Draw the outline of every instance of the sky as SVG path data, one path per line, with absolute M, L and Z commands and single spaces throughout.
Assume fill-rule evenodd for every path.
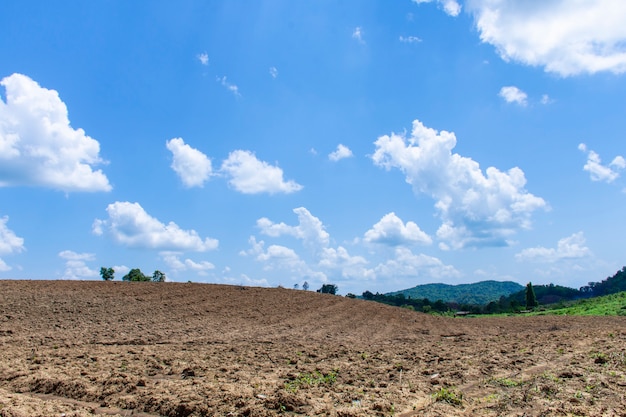
M 100 267 L 114 267 L 116 281 L 134 267 L 149 275 L 159 269 L 170 281 L 299 288 L 306 282 L 313 291 L 328 283 L 337 284 L 340 294 L 395 291 L 427 283 L 457 284 L 491 280 L 579 287 L 611 276 L 626 264 L 626 158 L 626 3 L 621 0 L 549 0 L 522 2 L 515 0 L 303 0 L 61 1 L 5 0 L 0 18 L 0 279 L 49 279 L 100 280 Z

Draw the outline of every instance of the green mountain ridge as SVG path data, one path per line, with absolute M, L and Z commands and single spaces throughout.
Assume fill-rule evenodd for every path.
M 416 299 L 422 299 L 426 298 L 431 301 L 435 301 L 440 300 L 446 303 L 471 304 L 483 305 L 493 301 L 497 301 L 503 296 L 508 296 L 525 289 L 525 287 L 516 282 L 508 281 L 503 281 L 487 280 L 469 284 L 461 284 L 455 285 L 436 283 L 418 285 L 411 288 L 384 294 L 390 296 L 403 295 L 407 298 Z

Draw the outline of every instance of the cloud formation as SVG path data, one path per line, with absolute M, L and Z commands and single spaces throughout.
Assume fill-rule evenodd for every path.
M 218 77 L 216 78 L 218 82 L 237 97 L 241 97 L 238 86 L 229 82 L 228 81 L 226 76 L 222 76 L 224 77 Z
M 375 269 L 375 272 L 378 277 L 384 278 L 405 277 L 409 276 L 414 277 L 427 277 L 431 279 L 440 280 L 446 278 L 456 278 L 461 276 L 460 272 L 450 265 L 446 265 L 439 259 L 423 254 L 415 254 L 409 249 L 405 247 L 397 247 L 395 250 L 395 257 L 388 260 L 384 263 L 379 264 Z
M 501 88 L 499 95 L 501 97 L 508 103 L 516 103 L 522 106 L 527 106 L 527 95 L 525 92 L 514 86 L 506 86 Z
M 216 267 L 211 262 L 205 261 L 196 262 L 188 258 L 181 260 L 182 253 L 165 251 L 160 253 L 160 255 L 165 263 L 176 273 L 187 271 L 193 271 L 202 276 L 207 275 L 207 272 L 214 269 Z
M 361 27 L 356 27 L 353 32 L 352 34 L 352 38 L 357 40 L 359 43 L 364 44 L 365 44 L 365 42 L 363 38 L 363 34 L 362 29 Z
M 467 2 L 466 9 L 472 13 L 482 41 L 493 45 L 503 60 L 520 62 L 527 65 L 544 67 L 546 71 L 564 76 L 569 76 L 585 73 L 591 74 L 603 71 L 609 71 L 617 74 L 626 72 L 626 2 L 611 0 L 592 0 L 564 1 L 552 0 L 528 2 L 513 0 L 473 0 Z
M 251 151 L 237 150 L 230 153 L 227 159 L 222 162 L 221 171 L 230 177 L 229 184 L 236 190 L 245 194 L 250 194 L 267 193 L 271 194 L 280 193 L 292 193 L 300 190 L 304 187 L 291 180 L 287 181 L 283 180 L 283 171 L 279 167 L 270 165 L 266 162 L 258 160 Z
M 94 171 L 93 166 L 106 163 L 99 157 L 100 147 L 99 142 L 85 134 L 84 130 L 72 128 L 69 121 L 67 108 L 56 91 L 40 87 L 36 82 L 24 75 L 16 73 L 1 80 L 0 84 L 6 89 L 6 103 L 0 99 L 0 186 L 40 186 L 68 192 L 83 192 L 110 191 L 112 188 L 106 176 L 99 170 Z
M 0 217 L 0 255 L 5 255 L 19 253 L 25 250 L 23 238 L 17 236 L 12 230 L 7 227 L 8 220 L 9 220 L 8 216 Z M 11 266 L 7 265 L 0 257 L 0 272 L 3 272 L 11 270 Z
M 440 7 L 442 7 L 446 14 L 453 16 L 458 16 L 461 11 L 461 5 L 455 0 L 436 0 Z M 425 3 L 429 3 L 435 0 L 412 0 L 418 4 Z
M 609 165 L 602 165 L 600 156 L 592 150 L 588 150 L 586 144 L 582 143 L 578 145 L 578 149 L 583 152 L 587 153 L 587 161 L 583 168 L 586 171 L 590 173 L 590 177 L 592 181 L 602 181 L 610 183 L 619 177 L 620 171 L 626 168 L 626 161 L 623 157 L 619 155 L 614 158 Z
M 203 153 L 186 144 L 182 138 L 174 138 L 166 142 L 167 149 L 171 151 L 173 156 L 171 167 L 177 174 L 180 178 L 185 186 L 189 188 L 194 187 L 202 187 L 204 183 L 209 179 L 212 174 L 212 167 L 211 160 Z
M 209 65 L 209 58 L 207 53 L 205 52 L 197 55 L 197 59 L 199 60 L 202 65 L 207 66 Z
M 578 259 L 590 256 L 592 252 L 585 245 L 586 241 L 582 232 L 577 232 L 568 237 L 558 240 L 556 248 L 537 247 L 524 249 L 514 257 L 519 261 L 528 261 L 544 263 L 554 263 L 561 260 L 567 260 Z
M 443 223 L 437 232 L 437 237 L 442 241 L 440 247 L 444 249 L 477 246 L 501 246 L 508 245 L 508 238 L 520 228 L 529 228 L 532 211 L 548 206 L 544 200 L 531 194 L 525 190 L 526 179 L 522 170 L 516 167 L 503 172 L 494 167 L 488 167 L 484 175 L 477 161 L 451 152 L 456 145 L 456 137 L 453 133 L 445 131 L 439 132 L 423 125 L 419 120 L 414 120 L 410 138 L 395 133 L 379 137 L 375 144 L 376 150 L 372 158 L 375 165 L 388 169 L 397 168 L 404 173 L 407 183 L 411 184 L 415 193 L 424 193 L 436 200 L 435 206 Z
M 416 223 L 409 221 L 405 225 L 401 219 L 393 212 L 391 212 L 382 217 L 381 220 L 365 233 L 364 240 L 369 243 L 378 243 L 393 246 L 420 244 L 430 245 L 432 242 L 432 238 L 422 231 Z
M 419 37 L 413 36 L 408 36 L 406 37 L 401 35 L 399 38 L 400 42 L 407 43 L 418 43 L 422 41 Z
M 121 202 L 116 202 L 108 205 L 106 210 L 109 218 L 105 220 L 97 219 L 93 222 L 92 230 L 95 235 L 102 235 L 106 232 L 118 243 L 126 246 L 140 248 L 202 252 L 218 248 L 218 240 L 210 238 L 202 239 L 195 230 L 182 230 L 175 222 L 170 222 L 166 225 L 148 214 L 139 203 Z
M 275 223 L 264 217 L 257 220 L 257 226 L 260 230 L 262 234 L 273 237 L 279 237 L 284 235 L 288 235 L 304 241 L 306 244 L 324 247 L 328 246 L 330 237 L 323 224 L 320 219 L 314 216 L 304 207 L 300 207 L 292 210 L 298 217 L 298 226 L 290 226 L 284 223 Z
M 272 78 L 276 79 L 278 75 L 278 71 L 276 67 L 272 66 L 269 70 L 269 73 Z
M 340 160 L 346 158 L 352 157 L 353 155 L 352 151 L 349 148 L 342 144 L 339 144 L 336 150 L 328 155 L 328 156 L 330 160 L 335 162 Z
M 71 280 L 92 279 L 99 276 L 99 271 L 89 268 L 86 262 L 95 261 L 95 255 L 91 253 L 77 253 L 66 249 L 58 254 L 59 257 L 65 260 L 65 269 L 61 279 Z

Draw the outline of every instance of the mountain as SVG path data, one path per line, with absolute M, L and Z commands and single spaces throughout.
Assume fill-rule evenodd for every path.
M 448 284 L 428 284 L 420 285 L 407 289 L 386 294 L 392 296 L 403 294 L 405 297 L 415 299 L 422 299 L 426 298 L 432 301 L 440 300 L 447 303 L 451 302 L 461 304 L 478 304 L 483 305 L 493 301 L 498 301 L 501 296 L 508 296 L 524 289 L 525 287 L 517 283 L 510 281 L 496 281 L 490 280 L 469 284 L 450 285 Z

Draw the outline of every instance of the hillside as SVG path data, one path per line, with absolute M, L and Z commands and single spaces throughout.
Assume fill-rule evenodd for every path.
M 440 300 L 447 303 L 469 304 L 482 305 L 490 302 L 499 300 L 501 296 L 508 296 L 519 291 L 524 289 L 524 286 L 514 282 L 508 281 L 503 282 L 490 280 L 469 284 L 463 284 L 453 285 L 437 283 L 420 285 L 404 290 L 388 293 L 387 295 L 394 295 L 403 294 L 406 298 L 419 299 L 427 298 L 431 301 L 435 301 Z
M 250 416 L 325 416 L 340 417 L 379 416 L 556 415 L 620 415 L 626 413 L 624 354 L 626 317 L 495 317 L 476 319 L 458 319 L 437 317 L 367 301 L 305 291 L 200 284 L 50 281 L 0 281 L 0 417 L 83 417 L 100 415 L 149 417 Z

